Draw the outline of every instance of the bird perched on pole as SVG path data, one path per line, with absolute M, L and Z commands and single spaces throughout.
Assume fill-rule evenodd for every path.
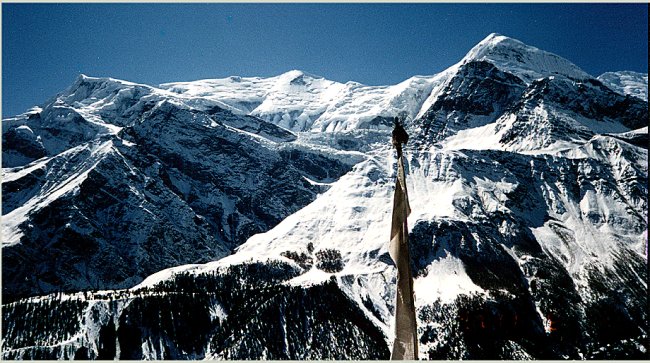
M 403 127 L 400 122 L 399 117 L 394 117 L 394 129 L 392 132 L 392 144 L 396 149 L 398 158 L 402 156 L 402 149 L 401 144 L 407 144 L 409 137 L 407 133 Z

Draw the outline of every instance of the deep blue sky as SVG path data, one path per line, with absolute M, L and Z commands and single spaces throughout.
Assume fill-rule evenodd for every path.
M 592 75 L 615 70 L 631 70 L 646 73 L 648 53 L 648 4 L 287 4 L 2 4 L 2 117 L 24 112 L 31 106 L 42 103 L 71 84 L 80 73 L 95 76 L 107 76 L 148 84 L 231 76 L 273 76 L 292 69 L 299 69 L 341 82 L 352 80 L 370 85 L 393 84 L 415 75 L 432 75 L 457 62 L 473 46 L 494 31 L 567 58 Z

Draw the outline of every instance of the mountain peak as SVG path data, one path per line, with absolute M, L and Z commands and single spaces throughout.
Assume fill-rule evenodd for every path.
M 80 101 L 89 98 L 91 94 L 94 94 L 96 98 L 103 98 L 115 91 L 119 89 L 134 87 L 152 89 L 151 86 L 108 77 L 94 77 L 83 74 L 79 74 L 75 81 L 64 91 L 60 95 L 61 97 L 65 97 L 67 102 L 71 103 L 76 101 Z
M 519 43 L 517 44 L 525 45 L 525 44 L 518 40 L 501 34 L 499 33 L 491 33 L 485 38 L 480 42 L 476 46 L 483 44 L 483 45 L 492 44 L 498 44 L 504 42 Z
M 316 75 L 300 70 L 295 69 L 286 72 L 278 76 L 278 78 L 282 79 L 286 79 L 290 81 L 291 81 L 302 78 L 321 79 L 325 78 L 317 75 Z
M 475 45 L 467 54 L 464 59 L 472 59 L 479 60 L 487 55 L 491 54 L 496 51 L 504 51 L 522 49 L 528 48 L 532 50 L 539 51 L 537 48 L 528 46 L 521 41 L 496 33 L 492 33 Z
M 152 87 L 144 84 L 140 84 L 124 80 L 114 78 L 110 77 L 99 77 L 89 76 L 85 74 L 81 73 L 79 75 L 73 84 L 73 86 L 82 83 L 106 83 L 117 84 L 127 86 L 135 86 Z
M 512 73 L 529 82 L 535 79 L 551 76 L 563 76 L 576 79 L 592 78 L 591 76 L 569 61 L 557 55 L 526 44 L 516 39 L 496 33 L 491 33 L 470 50 L 460 63 L 464 64 L 473 61 L 488 61 L 503 70 Z
M 122 81 L 115 79 L 107 77 L 95 77 L 80 73 L 73 84 L 73 85 L 83 83 L 101 83 L 110 81 L 124 83 L 128 83 L 130 82 L 124 81 Z

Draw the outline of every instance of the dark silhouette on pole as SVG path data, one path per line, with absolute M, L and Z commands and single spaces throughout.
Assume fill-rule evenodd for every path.
M 391 360 L 418 360 L 418 353 L 417 334 L 413 287 L 413 280 L 410 265 L 410 255 L 408 241 L 408 229 L 407 218 L 410 213 L 410 209 L 406 185 L 402 149 L 402 145 L 408 141 L 408 136 L 397 117 L 394 119 L 395 125 L 392 135 L 392 144 L 397 149 L 398 163 L 398 172 L 395 189 L 389 252 L 397 268 L 397 279 L 395 321 L 395 338 L 391 356 Z

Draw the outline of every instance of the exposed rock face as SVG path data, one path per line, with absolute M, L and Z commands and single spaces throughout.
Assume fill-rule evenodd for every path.
M 290 145 L 297 137 L 292 133 L 253 117 L 236 115 L 215 106 L 206 111 L 185 108 L 172 102 L 162 101 L 113 134 L 99 134 L 90 141 L 77 138 L 78 133 L 57 133 L 56 120 L 41 119 L 48 129 L 39 129 L 39 120 L 26 120 L 38 133 L 68 135 L 67 150 L 57 154 L 55 148 L 47 151 L 37 142 L 16 144 L 9 150 L 44 157 L 32 164 L 4 170 L 8 177 L 3 184 L 3 206 L 5 238 L 3 248 L 3 296 L 6 302 L 18 297 L 64 290 L 127 288 L 138 283 L 147 276 L 164 268 L 190 263 L 208 262 L 224 257 L 253 234 L 265 231 L 313 200 L 323 187 L 308 181 L 335 178 L 350 169 L 348 165 L 315 151 L 304 150 Z M 6 143 L 24 139 L 24 125 L 7 130 Z M 96 125 L 75 112 L 73 118 L 61 121 L 66 129 L 70 122 Z

